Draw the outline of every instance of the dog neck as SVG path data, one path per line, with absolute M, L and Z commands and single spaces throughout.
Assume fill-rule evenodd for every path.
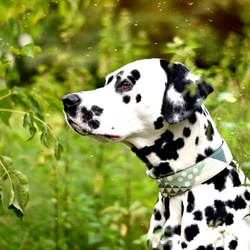
M 180 171 L 185 169 L 209 156 L 221 146 L 222 140 L 208 112 L 203 105 L 191 116 L 191 117 L 177 124 L 172 125 L 165 123 L 165 126 L 157 130 L 151 131 L 150 135 L 142 137 L 142 136 L 133 139 L 129 142 L 131 150 L 147 165 L 147 173 L 150 177 L 155 178 L 163 177 Z

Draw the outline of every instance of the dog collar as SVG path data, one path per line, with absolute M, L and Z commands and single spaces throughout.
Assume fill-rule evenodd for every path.
M 163 197 L 171 197 L 185 192 L 191 189 L 208 180 L 213 177 L 224 169 L 229 165 L 233 158 L 229 148 L 223 139 L 222 145 L 212 154 L 203 160 L 194 165 L 193 165 L 188 168 L 178 172 L 174 174 L 163 177 L 157 178 L 156 181 L 157 184 Z

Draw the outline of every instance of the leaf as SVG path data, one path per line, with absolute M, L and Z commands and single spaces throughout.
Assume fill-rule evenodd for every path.
M 24 217 L 23 216 L 23 211 L 16 199 L 15 194 L 14 187 L 12 186 L 10 197 L 10 203 L 8 207 L 8 209 L 13 210 L 16 215 L 20 218 Z
M 0 90 L 0 108 L 5 109 L 10 109 L 12 107 L 12 103 L 10 98 L 7 96 L 10 91 L 11 90 L 7 89 L 8 88 Z M 8 127 L 9 125 L 9 120 L 11 116 L 11 112 L 5 111 L 0 111 L 0 118 Z
M 13 181 L 13 182 L 15 186 L 16 191 L 17 199 L 21 207 L 23 208 L 26 206 L 29 199 L 29 182 L 27 176 L 22 173 L 21 171 L 17 170 L 12 170 L 10 174 L 16 178 Z
M 38 46 L 36 46 L 32 43 L 28 43 L 30 44 L 26 44 L 25 47 L 24 45 L 21 51 L 21 54 L 26 56 L 34 58 L 35 53 L 37 52 L 41 52 L 41 48 Z
M 11 61 L 1 61 L 0 64 L 0 77 L 5 77 L 5 72 L 7 67 L 10 65 Z
M 55 144 L 57 139 L 55 137 L 50 126 L 48 124 L 44 124 L 42 130 L 41 129 L 42 133 L 40 138 L 41 144 L 42 144 L 48 148 L 50 148 L 54 147 Z
M 13 164 L 12 159 L 6 156 L 4 156 L 0 155 L 0 161 L 4 166 L 7 171 L 9 171 L 13 169 Z
M 34 112 L 35 116 L 36 116 L 43 121 L 45 120 L 44 117 L 44 111 L 40 104 L 39 105 L 39 101 L 34 98 L 34 94 L 33 96 L 30 92 L 26 91 L 25 93 L 26 95 L 32 110 Z M 40 121 L 39 123 L 37 123 L 38 126 L 42 126 L 41 125 Z
M 241 165 L 242 168 L 246 170 L 250 170 L 250 162 L 243 162 Z
M 48 145 L 46 141 L 47 129 L 47 125 L 45 124 L 42 129 L 42 133 L 40 139 L 41 144 L 48 148 Z
M 21 172 L 17 170 L 14 170 L 10 172 L 12 179 L 13 182 L 12 183 L 10 193 L 10 200 L 8 208 L 14 211 L 18 217 L 22 218 L 23 216 L 23 210 L 27 203 L 29 199 L 29 185 L 27 177 Z
M 54 155 L 55 153 L 55 157 L 58 161 L 61 157 L 61 155 L 64 149 L 63 148 L 62 144 L 58 142 L 55 144 L 54 153 L 55 151 Z
M 29 127 L 30 121 L 29 116 L 27 113 L 24 115 L 23 122 L 23 126 L 25 129 L 28 125 Z
M 23 121 L 23 126 L 24 128 L 29 127 L 29 131 L 31 136 L 29 137 L 27 141 L 31 140 L 34 136 L 35 135 L 37 130 L 34 125 L 34 119 L 33 114 L 31 111 L 28 115 L 27 112 L 24 116 Z

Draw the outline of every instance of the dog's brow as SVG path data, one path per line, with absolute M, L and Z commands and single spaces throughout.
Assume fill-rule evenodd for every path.
M 125 71 L 121 71 L 117 73 L 116 76 L 117 77 L 118 76 L 122 76 L 124 72 Z
M 107 81 L 107 85 L 113 80 L 114 76 L 113 75 L 109 77 Z

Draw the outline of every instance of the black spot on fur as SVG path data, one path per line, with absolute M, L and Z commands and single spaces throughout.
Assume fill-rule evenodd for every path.
M 93 118 L 93 112 L 89 110 L 86 109 L 88 108 L 83 107 L 81 110 L 83 122 L 85 122 L 85 123 L 89 121 L 89 120 Z
M 132 82 L 133 85 L 135 85 L 136 81 L 134 77 L 130 76 L 127 76 L 127 79 L 131 80 L 129 81 Z
M 155 209 L 154 212 L 154 216 L 155 220 L 161 220 L 162 217 L 161 214 L 159 210 Z
M 169 203 L 169 198 L 164 198 L 164 208 L 165 206 L 164 216 L 165 220 L 168 220 L 170 216 L 170 213 L 169 206 L 170 208 Z
M 93 129 L 97 129 L 100 125 L 100 122 L 96 120 L 91 120 L 88 122 L 88 126 Z
M 232 213 L 228 213 L 225 217 L 225 224 L 228 225 L 232 225 L 234 222 L 234 218 L 233 220 L 234 216 Z
M 168 238 L 169 237 L 170 237 L 175 234 L 180 235 L 181 233 L 181 227 L 182 226 L 178 225 L 174 227 L 167 226 L 169 227 L 164 228 L 164 236 Z
M 172 250 L 172 246 L 171 242 L 167 242 L 167 243 L 163 245 L 163 250 Z
M 109 77 L 107 83 L 107 85 L 113 80 L 114 76 L 113 75 Z
M 154 175 L 158 176 L 167 174 L 168 173 L 172 171 L 172 170 L 168 162 L 165 162 L 161 163 L 157 166 L 155 166 L 154 171 Z
M 194 209 L 195 207 L 195 198 L 192 191 L 188 191 L 188 197 L 187 199 L 188 203 L 187 208 L 187 212 L 191 213 Z
M 196 137 L 195 141 L 196 147 L 199 143 L 199 137 Z
M 157 233 L 158 232 L 161 230 L 162 230 L 162 226 L 158 225 L 154 228 L 153 233 Z
M 230 225 L 234 223 L 234 219 L 233 221 L 234 215 L 232 214 L 227 212 L 226 207 L 227 204 L 228 206 L 228 202 L 224 202 L 219 200 L 215 200 L 214 202 L 214 206 L 210 206 L 206 207 L 205 212 L 206 220 L 208 225 L 212 223 L 214 225 L 219 222 L 220 222 L 220 225 L 226 224 L 224 225 Z
M 240 196 L 238 194 L 235 199 L 236 200 L 228 200 L 226 203 L 228 207 L 233 208 L 236 210 L 243 209 L 245 209 L 247 205 L 246 201 Z
M 189 137 L 191 133 L 191 132 L 190 128 L 186 127 L 183 129 L 183 134 L 185 137 Z
M 250 193 L 246 190 L 244 194 L 244 195 L 246 199 L 246 200 L 250 200 Z
M 206 247 L 204 246 L 200 246 L 195 250 L 214 250 L 214 248 L 211 244 Z
M 136 79 L 134 80 L 138 80 L 140 78 L 140 74 L 138 70 L 134 70 L 131 72 L 132 76 Z
M 216 249 L 214 250 L 224 250 L 224 247 L 216 247 Z
M 209 155 L 213 154 L 214 150 L 213 152 L 212 148 L 209 147 L 205 149 L 205 155 L 207 156 L 211 156 Z
M 206 134 L 208 140 L 211 141 L 213 139 L 214 131 L 213 127 L 210 121 L 208 119 L 208 126 L 207 126 L 205 134 Z
M 166 130 L 161 136 L 161 137 L 156 140 L 155 140 L 154 144 L 150 146 L 146 146 L 140 149 L 135 149 L 137 150 L 132 149 L 132 151 L 136 152 L 137 156 L 145 162 L 147 158 L 146 156 L 152 154 L 150 153 L 155 153 L 160 159 L 164 161 L 174 159 L 172 160 L 177 160 L 179 157 L 178 150 L 182 148 L 184 145 L 184 139 L 182 138 L 178 138 L 175 140 L 173 140 L 174 136 L 172 132 L 168 130 Z M 157 166 L 155 166 L 155 174 L 157 177 L 161 174 L 167 174 L 172 173 L 172 169 L 167 162 L 166 163 L 162 163 Z
M 190 242 L 191 241 L 199 234 L 199 229 L 198 225 L 194 224 L 192 224 L 192 225 L 185 228 L 184 233 L 185 231 L 185 236 L 186 240 Z
M 181 233 L 181 227 L 182 226 L 179 225 L 175 226 L 173 230 L 174 234 L 180 235 Z
M 229 248 L 232 249 L 236 249 L 238 245 L 238 242 L 236 240 L 232 240 L 229 244 Z
M 196 250 L 205 250 L 207 249 L 203 246 L 199 246 Z
M 187 248 L 187 245 L 184 241 L 183 243 L 182 241 L 181 246 L 183 249 Z
M 193 214 L 194 216 L 194 220 L 201 221 L 203 218 L 202 212 L 198 210 L 199 211 L 195 211 Z
M 139 150 L 135 147 L 134 146 L 131 148 L 132 152 L 134 152 L 139 159 L 140 159 L 147 165 L 148 169 L 154 168 L 153 167 L 148 160 L 143 152 Z
M 127 104 L 130 102 L 130 96 L 126 95 L 124 96 L 123 97 L 123 101 L 126 105 Z
M 200 154 L 198 154 L 198 156 L 196 158 L 196 163 L 197 163 L 205 159 L 206 157 Z
M 159 129 L 163 127 L 164 125 L 163 124 L 164 118 L 163 117 L 159 117 L 154 123 L 155 129 Z
M 232 171 L 231 169 L 231 172 L 233 184 L 234 187 L 237 187 L 241 185 L 241 183 L 238 172 L 237 171 L 233 169 Z
M 195 113 L 188 118 L 188 119 L 191 124 L 197 123 L 196 122 L 197 119 Z
M 205 182 L 203 183 L 206 184 L 214 184 L 215 189 L 221 191 L 225 189 L 226 187 L 226 179 L 229 173 L 229 171 L 227 168 L 225 169 L 218 174 L 212 178 Z
M 136 102 L 139 103 L 140 102 L 142 97 L 141 96 L 139 93 L 136 97 Z
M 103 112 L 103 109 L 96 105 L 93 105 L 91 108 L 91 109 L 94 113 L 96 116 L 100 116 Z

